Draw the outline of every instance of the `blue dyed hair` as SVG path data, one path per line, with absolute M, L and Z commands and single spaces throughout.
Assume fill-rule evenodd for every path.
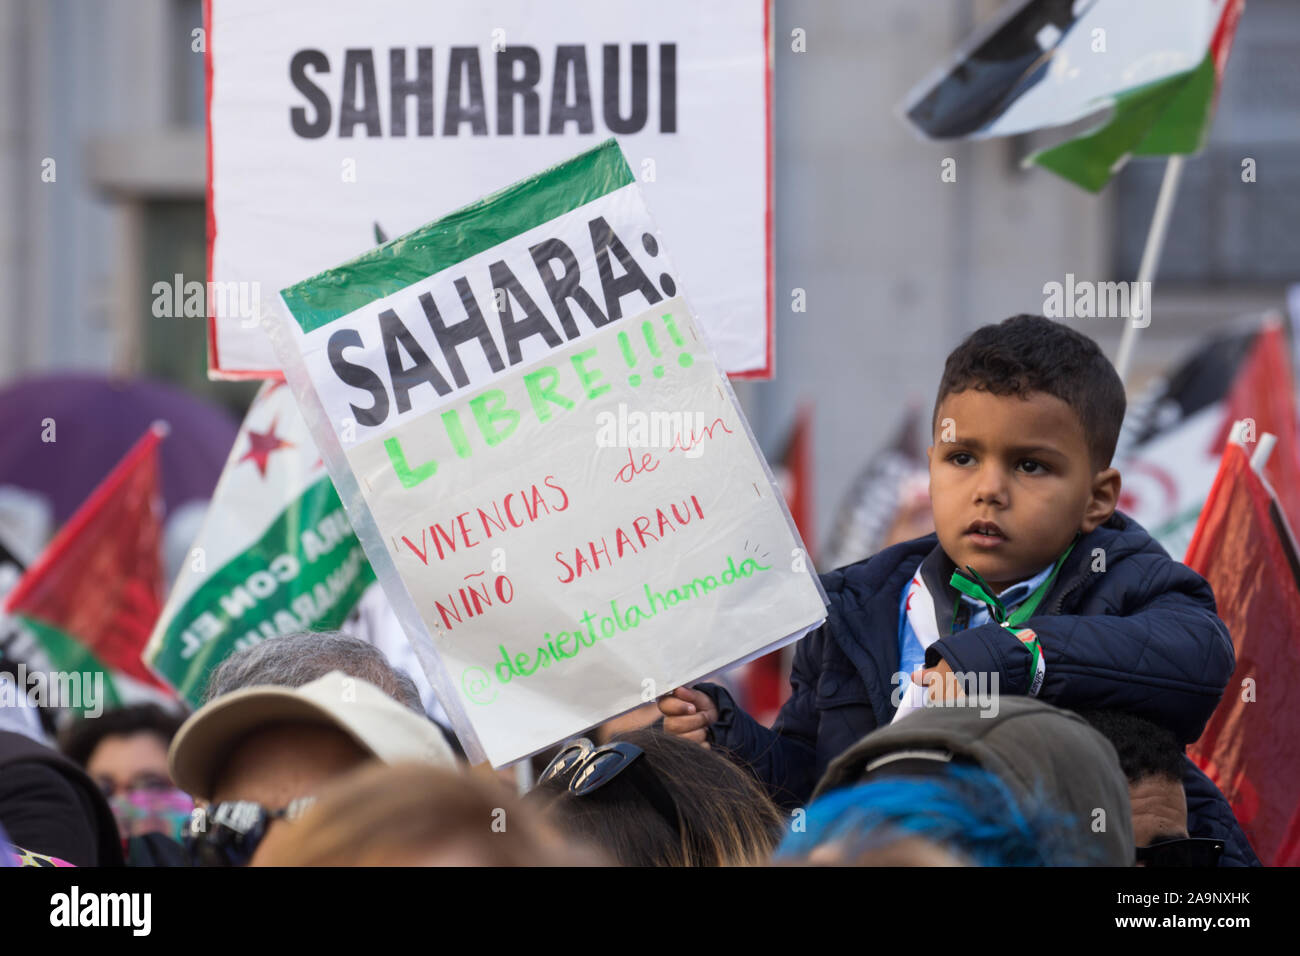
M 997 776 L 980 768 L 949 765 L 933 776 L 887 778 L 828 793 L 807 808 L 804 831 L 787 833 L 776 853 L 775 860 L 793 863 L 806 858 L 817 847 L 836 843 L 845 862 L 910 837 L 927 840 L 978 866 L 1088 865 L 1098 861 L 1075 829 L 1073 818 L 1055 811 L 1044 801 L 1035 801 L 1039 808 L 1029 810 Z

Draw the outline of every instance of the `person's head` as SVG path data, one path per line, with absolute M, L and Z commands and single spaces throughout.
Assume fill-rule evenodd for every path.
M 167 766 L 167 750 L 173 737 L 185 719 L 183 715 L 168 711 L 155 704 L 139 704 L 108 710 L 96 718 L 82 718 L 68 725 L 60 736 L 60 750 L 83 768 L 107 795 L 153 784 L 170 785 L 172 781 Z
M 230 692 L 206 704 L 183 725 L 171 747 L 170 766 L 176 782 L 207 805 L 191 827 L 193 844 L 206 862 L 246 862 L 254 851 L 282 833 L 281 819 L 290 819 L 328 783 L 376 758 L 384 762 L 411 760 L 451 769 L 457 762 L 437 725 L 366 682 L 337 671 L 297 688 L 261 685 Z
M 155 832 L 179 838 L 184 824 L 189 818 L 194 803 L 173 784 L 167 762 L 168 746 L 185 718 L 154 704 L 140 704 L 109 710 L 94 718 L 83 718 L 69 725 L 60 737 L 60 747 L 64 754 L 82 767 L 108 798 L 123 838 Z
M 1188 809 L 1182 779 L 1184 751 L 1172 733 L 1148 720 L 1124 712 L 1107 710 L 1089 712 L 1082 715 L 1107 738 L 1115 749 L 1128 784 L 1135 844 L 1139 849 L 1139 864 L 1147 862 L 1141 849 L 1165 844 L 1165 849 L 1154 854 L 1154 863 L 1161 865 L 1214 865 L 1218 858 L 1211 841 L 1193 841 L 1189 840 Z
M 372 759 L 372 755 L 347 734 L 338 728 L 315 723 L 289 721 L 270 724 L 246 736 L 232 747 L 213 778 L 211 798 L 204 811 L 214 820 L 205 820 L 205 825 L 221 824 L 226 818 L 215 819 L 224 809 L 252 803 L 268 813 L 262 837 L 252 849 L 262 853 L 286 829 L 279 819 L 291 822 L 331 782 L 364 765 Z
M 990 715 L 985 707 L 967 706 L 926 707 L 909 713 L 900 720 L 872 732 L 832 761 L 813 793 L 814 800 L 844 788 L 900 777 L 945 777 L 951 768 L 965 766 L 993 773 L 1026 812 L 1038 806 L 1054 807 L 1069 828 L 1069 839 L 1041 847 L 1049 863 L 1132 866 L 1134 854 L 1127 784 L 1113 747 L 1102 734 L 1080 716 L 1029 696 L 999 696 L 997 711 Z
M 691 742 L 649 728 L 618 735 L 608 744 L 593 748 L 589 740 L 565 746 L 528 796 L 529 802 L 537 802 L 561 831 L 602 849 L 624 866 L 695 866 L 754 865 L 764 863 L 779 840 L 784 819 L 752 775 L 721 755 Z
M 776 862 L 858 866 L 1035 866 L 1081 864 L 1091 861 L 1079 854 L 1072 821 L 1041 800 L 1023 801 L 995 775 L 977 767 L 942 763 L 923 776 L 881 774 L 866 783 L 828 793 L 809 805 L 802 828 L 791 828 L 776 853 Z
M 417 687 L 408 675 L 394 668 L 378 648 L 360 638 L 334 631 L 291 633 L 269 639 L 229 655 L 209 676 L 202 703 L 243 688 L 261 685 L 300 687 L 335 671 L 360 679 L 378 688 L 403 705 L 420 714 L 424 712 Z
M 380 765 L 371 763 L 333 782 L 295 825 L 284 828 L 282 837 L 257 855 L 256 865 L 283 866 L 549 866 L 594 864 L 604 862 L 596 852 L 570 847 L 538 813 L 491 776 L 459 773 L 419 764 Z
M 1114 368 L 1091 339 L 1063 325 L 1040 316 L 1021 315 L 976 330 L 948 356 L 933 411 L 933 445 L 929 450 L 931 504 L 940 545 L 958 568 L 972 567 L 998 591 L 1051 565 L 1079 533 L 1087 534 L 1112 517 L 1120 494 L 1120 474 L 1111 464 L 1127 403 L 1122 384 Z

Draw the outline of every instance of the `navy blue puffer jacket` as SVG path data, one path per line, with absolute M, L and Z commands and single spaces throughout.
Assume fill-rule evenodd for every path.
M 1047 673 L 1039 698 L 1071 710 L 1117 710 L 1143 717 L 1172 731 L 1183 745 L 1197 740 L 1215 709 L 1236 663 L 1231 639 L 1217 615 L 1211 588 L 1202 577 L 1176 561 L 1137 523 L 1117 511 L 1108 522 L 1077 542 L 1040 607 L 1044 610 L 1024 623 L 1040 637 Z M 899 605 L 903 587 L 937 545 L 936 535 L 892 546 L 870 558 L 820 576 L 830 601 L 827 622 L 798 644 L 791 679 L 791 695 L 771 730 L 763 727 L 737 707 L 725 689 L 713 684 L 696 685 L 718 701 L 720 717 L 709 730 L 710 740 L 754 772 L 777 802 L 787 808 L 805 803 L 830 761 L 877 727 L 887 725 L 894 715 L 899 661 Z M 945 659 L 955 672 L 997 674 L 999 693 L 1025 694 L 1029 685 L 1029 652 L 1015 636 L 994 623 L 944 635 L 928 649 L 927 666 Z M 1223 865 L 1260 865 L 1223 795 L 1203 773 L 1184 757 L 1184 785 L 1188 802 L 1190 835 L 1224 839 Z

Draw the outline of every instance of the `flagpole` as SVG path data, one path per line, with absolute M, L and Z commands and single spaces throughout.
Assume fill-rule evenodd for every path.
M 1275 435 L 1266 432 L 1259 436 L 1256 449 L 1250 460 L 1250 465 L 1256 473 L 1262 475 L 1276 443 L 1277 439 Z
M 1185 159 L 1182 155 L 1175 154 L 1169 157 L 1145 245 L 1138 275 L 1139 288 L 1146 289 L 1153 280 L 1157 270 Z M 1138 330 L 1129 315 L 1126 319 L 1115 366 L 1121 381 L 1126 383 L 1132 361 Z M 1147 296 L 1148 301 L 1144 302 L 1146 320 L 1149 325 L 1152 308 L 1151 297 Z

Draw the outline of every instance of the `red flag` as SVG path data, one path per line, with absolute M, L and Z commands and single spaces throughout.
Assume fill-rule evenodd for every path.
M 1300 685 L 1300 642 L 1297 638 L 1297 623 L 1300 619 L 1300 564 L 1289 527 L 1267 484 L 1251 468 L 1244 448 L 1229 443 L 1184 562 L 1211 582 L 1220 614 L 1233 639 L 1237 668 L 1202 736 L 1187 752 L 1226 795 L 1260 859 L 1267 865 L 1300 864 L 1300 835 L 1293 823 L 1300 806 L 1300 715 L 1293 706 L 1292 689 Z
M 777 473 L 787 504 L 806 549 L 810 554 L 815 552 L 814 537 L 814 513 L 812 487 L 812 445 L 813 415 L 811 407 L 806 405 L 799 408 L 794 426 L 787 441 Z
M 1227 414 L 1215 447 L 1223 447 L 1232 423 L 1245 418 L 1253 422 L 1254 438 L 1267 432 L 1276 436 L 1277 441 L 1263 473 L 1273 488 L 1292 529 L 1300 527 L 1300 447 L 1294 385 L 1287 344 L 1281 323 L 1270 317 L 1265 322 L 1238 374 L 1227 399 Z
M 158 444 L 165 434 L 165 425 L 154 424 L 69 519 L 6 598 L 4 608 L 30 630 L 58 670 L 95 669 L 118 673 L 156 688 L 167 690 L 144 666 L 140 657 L 161 607 L 162 582 Z

